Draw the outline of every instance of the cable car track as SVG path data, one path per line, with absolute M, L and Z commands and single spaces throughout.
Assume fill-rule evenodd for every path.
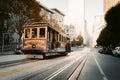
M 42 80 L 50 80 L 56 77 L 62 73 L 63 71 L 65 74 L 65 70 L 67 70 L 69 68 L 73 67 L 73 65 L 75 65 L 74 69 L 67 75 L 67 80 L 72 80 L 77 78 L 80 74 L 78 74 L 78 69 L 80 73 L 81 72 L 84 66 L 87 59 L 87 57 L 85 56 L 80 57 L 82 58 L 75 59 L 75 61 L 71 61 L 71 62 L 65 65 L 66 62 L 62 63 L 62 66 L 61 63 L 58 64 L 54 66 L 51 66 L 44 70 L 40 71 L 38 70 L 37 72 L 30 74 L 27 75 L 21 78 L 15 79 L 16 80 L 32 80 L 30 79 L 35 80 L 31 78 L 33 78 L 37 76 L 37 75 L 41 75 L 41 76 L 45 74 L 43 73 L 51 72 L 51 71 L 54 67 L 54 71 L 49 75 L 43 78 Z M 60 66 L 58 69 L 57 66 L 60 65 Z M 77 72 L 77 76 L 75 75 Z M 64 80 L 66 80 L 65 78 Z

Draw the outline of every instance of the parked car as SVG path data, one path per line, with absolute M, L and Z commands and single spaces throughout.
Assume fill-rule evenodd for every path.
M 15 54 L 23 54 L 23 51 L 22 53 L 21 48 L 16 48 L 14 51 Z
M 99 53 L 108 54 L 112 54 L 112 48 L 108 47 L 104 47 L 102 48 L 98 51 Z
M 107 50 L 107 48 L 105 47 L 102 48 L 97 51 L 100 53 L 101 53 L 105 54 Z
M 22 43 L 18 48 L 18 44 L 17 47 L 14 51 L 15 54 L 23 54 L 22 49 L 21 51 L 22 45 Z
M 116 49 L 112 50 L 112 55 L 117 56 L 119 56 L 120 54 L 120 47 L 116 47 L 114 48 Z

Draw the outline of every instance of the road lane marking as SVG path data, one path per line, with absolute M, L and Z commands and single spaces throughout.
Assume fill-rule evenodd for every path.
M 92 52 L 92 55 L 97 65 L 100 72 L 103 77 L 103 80 L 108 80 L 105 74 L 99 64 L 94 54 Z
M 44 79 L 45 80 L 51 80 L 52 79 L 63 71 L 69 67 L 74 63 L 82 58 L 83 56 L 80 57 L 74 60 L 68 64 L 59 69 Z

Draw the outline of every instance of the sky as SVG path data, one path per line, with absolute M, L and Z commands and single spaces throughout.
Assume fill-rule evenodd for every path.
M 60 11 L 66 15 L 65 18 L 65 24 L 77 24 L 75 25 L 76 27 L 76 32 L 79 33 L 81 32 L 82 33 L 81 31 L 83 31 L 83 27 L 84 13 L 84 0 L 37 0 L 40 2 L 44 5 L 49 8 L 56 8 L 60 10 Z M 97 15 L 104 13 L 103 12 L 103 0 L 85 0 L 85 18 L 87 22 L 87 28 L 90 33 L 91 33 L 92 29 L 92 27 L 94 20 L 94 16 Z

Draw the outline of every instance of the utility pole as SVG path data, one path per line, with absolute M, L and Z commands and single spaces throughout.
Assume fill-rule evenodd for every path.
M 85 0 L 83 0 L 83 5 L 84 3 L 83 8 L 84 8 L 83 11 L 83 21 L 84 31 L 83 35 L 84 33 L 84 43 L 86 43 L 86 28 L 85 15 Z

